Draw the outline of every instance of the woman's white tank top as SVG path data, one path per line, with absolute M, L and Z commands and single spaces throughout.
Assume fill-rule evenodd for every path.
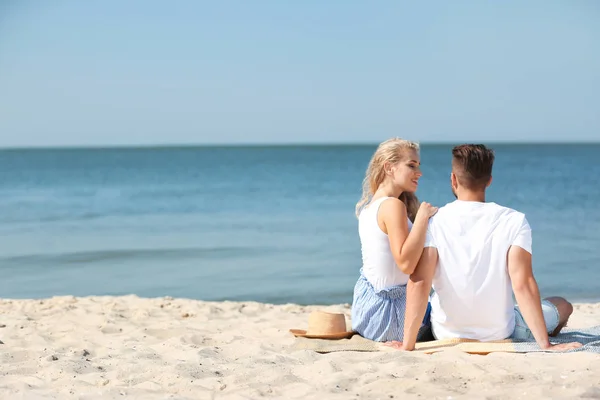
M 373 201 L 362 210 L 359 216 L 359 235 L 361 243 L 361 247 L 363 266 L 362 273 L 375 289 L 377 291 L 399 285 L 406 285 L 409 279 L 409 275 L 403 273 L 398 267 L 391 252 L 388 235 L 383 232 L 378 224 L 377 217 L 380 206 L 383 202 L 392 197 L 384 197 Z M 408 220 L 409 232 L 412 227 L 412 222 Z

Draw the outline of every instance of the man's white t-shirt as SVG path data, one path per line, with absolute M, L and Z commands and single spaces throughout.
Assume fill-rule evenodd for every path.
M 432 329 L 436 339 L 457 338 L 466 338 L 484 341 L 505 339 L 511 336 L 515 328 L 514 306 L 511 283 L 507 266 L 508 249 L 512 246 L 518 246 L 531 253 L 532 249 L 531 229 L 523 213 L 492 203 L 473 202 L 457 200 L 441 208 L 430 221 L 425 246 L 437 248 L 439 258 L 433 281 L 434 293 L 431 300 L 432 311 L 431 315 Z

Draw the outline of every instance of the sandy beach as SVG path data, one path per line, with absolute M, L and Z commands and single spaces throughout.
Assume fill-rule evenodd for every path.
M 321 306 L 273 305 L 250 302 L 211 302 L 166 298 L 145 299 L 134 296 L 118 297 L 59 297 L 41 300 L 0 300 L 0 399 L 105 399 L 110 398 L 177 399 L 330 398 L 334 399 L 361 398 L 376 399 L 405 398 L 435 398 L 448 399 L 471 398 L 600 398 L 600 355 L 587 353 L 561 354 L 518 354 L 494 353 L 486 356 L 470 355 L 454 350 L 428 355 L 395 351 L 369 352 L 343 352 L 324 354 L 291 349 L 295 337 L 288 333 L 289 328 L 305 328 L 309 312 L 318 309 L 351 314 L 349 305 Z M 577 304 L 569 327 L 600 326 L 600 304 Z

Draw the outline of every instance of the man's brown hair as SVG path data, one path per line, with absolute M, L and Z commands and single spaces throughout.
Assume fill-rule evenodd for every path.
M 463 144 L 453 148 L 452 152 L 453 156 L 452 167 L 453 165 L 453 171 L 457 177 L 460 184 L 470 190 L 484 190 L 491 178 L 493 163 L 495 158 L 493 150 L 481 144 Z

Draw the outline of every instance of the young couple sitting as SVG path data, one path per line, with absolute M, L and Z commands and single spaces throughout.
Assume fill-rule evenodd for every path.
M 566 324 L 572 312 L 572 305 L 563 298 L 552 297 L 541 300 L 532 269 L 532 246 L 531 229 L 523 213 L 485 200 L 485 191 L 492 181 L 493 151 L 482 145 L 459 145 L 452 150 L 451 188 L 457 200 L 438 209 L 425 202 L 420 204 L 414 194 L 421 176 L 419 147 L 417 143 L 395 138 L 380 144 L 369 164 L 363 186 L 363 195 L 357 207 L 363 264 L 354 292 L 352 311 L 352 328 L 361 336 L 375 341 L 390 342 L 392 346 L 405 350 L 413 350 L 416 342 L 432 334 L 435 339 L 461 338 L 488 341 L 507 339 L 534 339 L 542 349 L 562 351 L 582 346 L 578 343 L 551 345 L 549 336 L 556 335 Z M 514 305 L 513 292 L 518 305 Z

